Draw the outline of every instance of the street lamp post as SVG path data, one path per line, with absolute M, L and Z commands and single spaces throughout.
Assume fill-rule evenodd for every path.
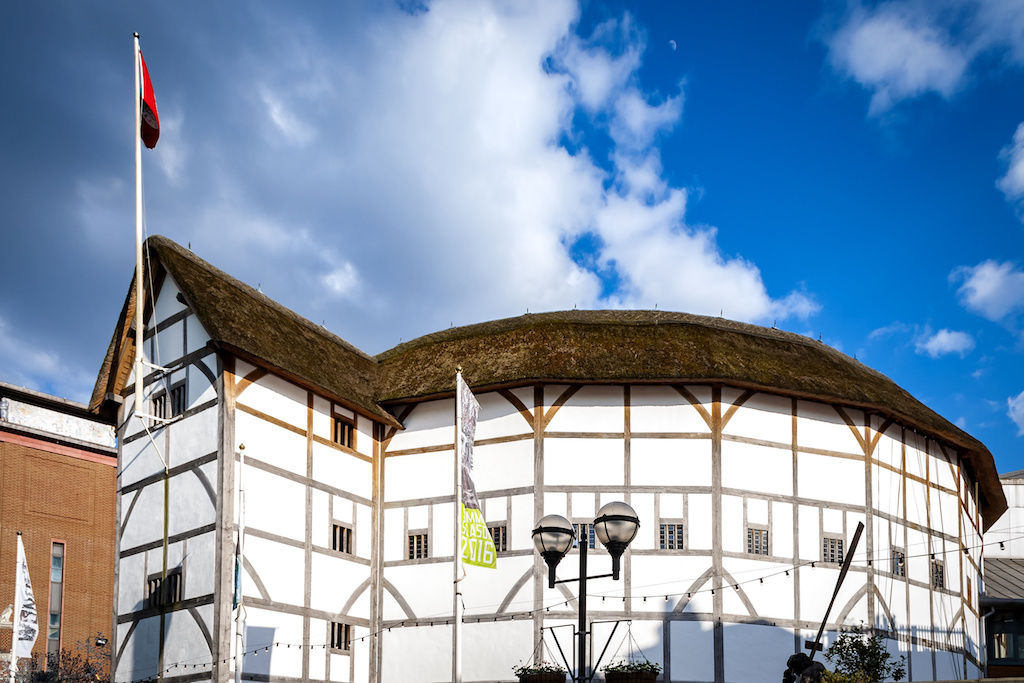
M 561 559 L 568 553 L 575 535 L 573 526 L 567 519 L 559 515 L 547 515 L 539 520 L 533 532 L 534 545 L 548 566 L 548 586 L 553 589 L 556 584 L 578 581 L 578 613 L 579 617 L 577 675 L 573 680 L 582 683 L 586 681 L 586 660 L 587 609 L 586 604 L 587 580 L 609 577 L 616 581 L 620 578 L 621 556 L 635 536 L 639 527 L 639 521 L 634 510 L 626 503 L 616 501 L 602 506 L 593 522 L 595 534 L 608 551 L 612 559 L 612 573 L 587 577 L 587 551 L 589 544 L 589 534 L 581 534 L 579 541 L 579 555 L 580 561 L 579 578 L 556 580 L 556 568 Z

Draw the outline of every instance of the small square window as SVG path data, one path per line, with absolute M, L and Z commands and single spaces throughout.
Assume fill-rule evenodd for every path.
M 420 559 L 429 557 L 429 540 L 427 531 L 418 531 L 409 533 L 408 538 L 408 559 Z
M 332 525 L 332 550 L 338 551 L 347 554 L 353 554 L 353 529 L 347 525 L 338 523 Z
M 496 551 L 501 552 L 508 550 L 507 533 L 507 524 L 503 523 L 487 525 L 495 546 Z
M 186 411 L 187 405 L 186 385 L 183 381 L 171 387 L 170 392 L 170 416 L 175 417 L 181 415 Z
M 336 414 L 334 414 L 332 422 L 332 441 L 337 444 L 346 448 L 354 449 L 354 442 L 355 426 L 352 420 Z
M 352 636 L 352 626 L 346 623 L 332 622 L 330 626 L 331 630 L 330 635 L 330 646 L 332 650 L 344 652 L 348 652 L 351 650 Z
M 167 414 L 167 396 L 166 392 L 162 390 L 152 396 L 151 401 L 151 416 L 157 418 L 166 418 Z
M 933 588 L 945 588 L 944 567 L 943 561 L 937 560 L 931 560 L 931 583 Z
M 906 577 L 906 560 L 905 551 L 900 548 L 892 548 L 891 571 L 894 576 L 902 577 Z
M 747 527 L 747 553 L 753 554 L 769 556 L 768 530 L 765 528 Z
M 158 574 L 151 575 L 147 580 L 145 603 L 147 607 L 165 607 L 170 606 L 183 600 L 183 580 L 181 567 L 178 567 L 168 572 L 165 577 Z
M 832 536 L 824 536 L 822 539 L 822 552 L 821 561 L 827 563 L 842 564 L 844 560 L 844 548 L 845 542 L 842 537 Z
M 684 549 L 684 525 L 681 523 L 661 523 L 659 526 L 659 548 L 663 550 L 680 550 Z
M 596 548 L 596 533 L 592 523 L 581 522 L 573 524 L 574 531 L 577 544 L 584 538 L 588 539 L 588 548 L 592 549 Z

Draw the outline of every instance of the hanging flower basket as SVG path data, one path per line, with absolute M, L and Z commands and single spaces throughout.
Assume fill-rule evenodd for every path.
M 603 668 L 605 678 L 608 683 L 646 683 L 656 681 L 662 670 L 661 665 L 653 662 L 631 660 L 633 661 L 617 662 Z
M 521 683 L 565 683 L 566 679 L 566 670 L 559 666 L 545 662 L 542 662 L 530 665 L 521 665 L 513 668 L 513 672 Z
M 518 680 L 522 683 L 565 683 L 566 679 L 565 672 L 555 673 L 557 672 L 525 672 L 518 675 Z
M 648 669 L 648 671 L 605 671 L 605 678 L 608 683 L 646 683 L 656 681 L 658 677 L 659 673 Z

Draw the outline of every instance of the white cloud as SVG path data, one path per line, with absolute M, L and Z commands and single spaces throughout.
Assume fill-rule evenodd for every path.
M 716 228 L 686 223 L 686 190 L 665 181 L 657 141 L 682 119 L 683 91 L 661 94 L 643 89 L 639 76 L 645 44 L 628 17 L 606 22 L 585 39 L 574 34 L 579 6 L 565 0 L 512 3 L 440 0 L 423 12 L 407 13 L 385 4 L 330 33 L 276 14 L 274 5 L 266 6 L 265 35 L 246 38 L 261 45 L 268 36 L 301 35 L 302 41 L 267 39 L 264 53 L 224 49 L 209 57 L 232 85 L 210 88 L 207 119 L 189 109 L 190 147 L 184 186 L 174 193 L 147 195 L 150 221 L 181 242 L 192 240 L 195 252 L 313 320 L 345 318 L 347 327 L 336 332 L 370 352 L 442 327 L 526 312 L 578 307 L 654 306 L 763 322 L 812 315 L 819 307 L 805 291 L 769 292 L 756 264 L 741 255 L 721 252 Z M 221 125 L 255 104 L 265 138 Z M 609 134 L 612 143 L 599 160 L 591 157 L 585 131 L 595 128 Z M 579 257 L 574 246 L 590 239 L 594 248 Z
M 332 295 L 343 298 L 349 298 L 355 295 L 358 291 L 360 284 L 360 280 L 358 272 L 351 262 L 345 262 L 338 267 L 326 273 L 321 277 L 321 281 L 326 288 L 330 291 Z
M 963 49 L 953 43 L 945 30 L 929 22 L 928 18 L 902 4 L 890 3 L 873 10 L 855 9 L 828 41 L 829 57 L 834 68 L 872 92 L 869 114 L 876 115 L 883 113 L 899 101 L 932 92 L 948 98 L 962 85 L 969 60 Z
M 30 340 L 25 331 L 14 332 L 8 325 L 4 318 L 0 317 L 0 376 L 5 381 L 18 385 L 79 400 L 86 400 L 95 378 L 91 372 L 83 372 L 80 368 L 73 368 L 63 361 L 60 355 L 46 345 Z
M 180 109 L 166 108 L 160 116 L 160 128 L 159 153 L 153 153 L 153 157 L 160 169 L 174 185 L 179 185 L 182 180 L 182 173 L 188 158 L 187 144 L 181 130 L 184 123 L 184 115 Z
M 888 337 L 893 335 L 909 333 L 915 328 L 902 322 L 897 321 L 885 326 L 881 327 L 871 331 L 868 336 L 868 340 L 875 340 Z
M 1021 393 L 1007 398 L 1007 415 L 1018 426 L 1018 436 L 1024 435 L 1024 390 Z
M 927 332 L 914 343 L 917 353 L 936 358 L 946 355 L 955 353 L 963 357 L 975 347 L 975 342 L 972 336 L 965 332 L 942 329 L 933 334 Z
M 997 185 L 1009 201 L 1020 209 L 1022 218 L 1024 218 L 1024 123 L 1020 123 L 1016 130 L 1011 143 L 1002 150 L 1001 156 L 1007 163 L 1006 173 L 997 181 Z
M 966 308 L 992 321 L 1000 321 L 1017 312 L 1024 309 L 1024 271 L 1012 262 L 998 262 L 994 260 L 987 260 L 973 267 L 963 266 L 955 269 L 950 275 L 951 282 L 962 282 L 957 291 L 961 304 Z

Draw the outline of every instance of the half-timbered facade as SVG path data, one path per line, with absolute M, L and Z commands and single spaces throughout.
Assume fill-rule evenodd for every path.
M 452 624 L 454 373 L 459 364 L 481 403 L 473 479 L 499 550 L 497 570 L 471 569 L 465 582 L 464 677 L 467 681 L 513 680 L 511 667 L 536 655 L 558 659 L 558 642 L 569 647 L 576 616 L 575 583 L 547 589 L 545 565 L 533 550 L 530 532 L 541 515 L 556 513 L 585 526 L 608 500 L 627 500 L 640 515 L 641 530 L 624 557 L 623 579 L 589 583 L 589 615 L 598 652 L 619 619 L 608 654 L 639 648 L 674 681 L 765 681 L 777 679 L 787 660 L 818 628 L 858 521 L 866 530 L 828 622 L 828 633 L 860 622 L 886 635 L 892 651 L 906 654 L 911 681 L 976 676 L 982 662 L 978 602 L 983 533 L 1007 506 L 988 450 L 884 377 L 821 343 L 780 331 L 691 315 L 650 312 L 572 312 L 535 315 L 439 332 L 370 357 L 161 237 L 148 241 L 146 344 L 145 413 L 162 419 L 133 418 L 130 323 L 136 302 L 127 298 L 93 400 L 120 394 L 119 527 L 114 655 L 117 680 L 231 680 L 236 662 L 234 579 L 238 528 L 244 524 L 241 608 L 245 613 L 244 681 L 450 681 Z M 611 563 L 598 543 L 589 560 L 595 574 Z M 559 572 L 574 577 L 573 550 Z

